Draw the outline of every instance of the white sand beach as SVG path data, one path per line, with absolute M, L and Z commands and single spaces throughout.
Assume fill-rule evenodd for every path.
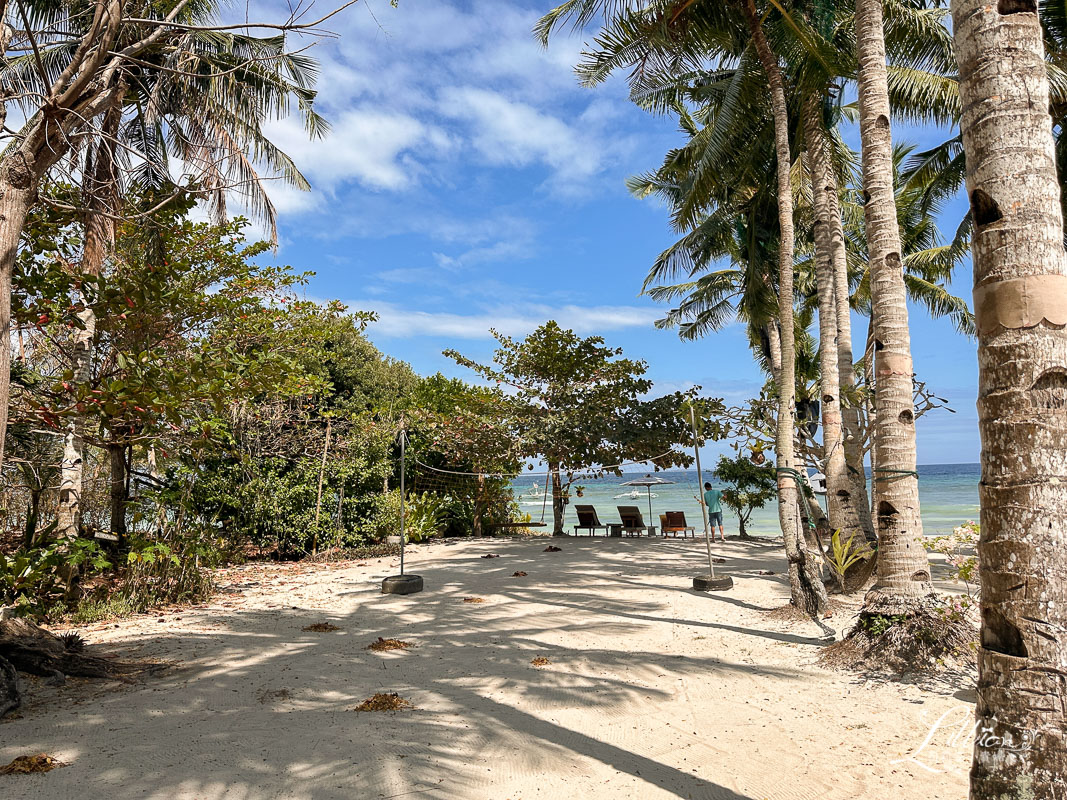
M 703 540 L 539 538 L 442 542 L 411 549 L 408 567 L 425 578 L 426 591 L 407 597 L 379 594 L 380 579 L 397 571 L 396 558 L 334 564 L 254 564 L 221 572 L 222 591 L 211 603 L 81 628 L 84 637 L 124 657 L 173 661 L 173 668 L 129 685 L 69 680 L 62 688 L 35 682 L 27 706 L 0 726 L 0 764 L 25 753 L 48 752 L 68 765 L 44 774 L 0 776 L 0 798 L 134 800 L 298 800 L 610 798 L 721 800 L 908 798 L 957 800 L 966 797 L 973 707 L 970 686 L 873 681 L 816 666 L 820 643 L 815 625 L 770 613 L 789 601 L 780 546 L 731 541 L 716 548 L 736 586 L 725 594 L 692 592 L 691 579 L 705 563 Z M 415 706 L 396 713 L 355 712 L 352 707 L 376 692 L 396 692 Z M 396 637 L 415 645 L 409 650 L 379 653 L 365 649 L 378 637 Z M 340 628 L 323 634 L 301 629 L 321 621 Z M 840 631 L 847 623 L 840 611 L 831 622 Z

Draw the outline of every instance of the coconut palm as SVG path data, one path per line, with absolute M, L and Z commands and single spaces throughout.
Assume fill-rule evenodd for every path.
M 126 192 L 167 197 L 169 187 L 175 190 L 170 159 L 178 158 L 216 219 L 225 216 L 227 194 L 234 193 L 275 232 L 275 213 L 260 174 L 264 168 L 301 189 L 308 184 L 290 160 L 262 134 L 263 121 L 286 113 L 293 104 L 299 111 L 311 136 L 322 133 L 326 127 L 313 108 L 314 61 L 287 53 L 284 36 L 261 38 L 239 33 L 199 30 L 191 26 L 211 24 L 216 3 L 201 2 L 185 6 L 174 21 L 186 27 L 172 31 L 138 52 L 136 58 L 119 64 L 110 79 L 116 87 L 96 118 L 86 118 L 75 130 L 74 146 L 84 154 L 81 166 L 85 242 L 81 271 L 91 278 L 100 274 Z M 0 68 L 0 83 L 44 94 L 57 79 L 54 73 L 76 59 L 77 40 L 43 38 L 35 51 L 9 58 Z M 57 532 L 62 538 L 76 537 L 84 460 L 84 424 L 75 417 L 67 433 L 62 467 Z M 88 373 L 95 322 L 87 305 L 74 335 L 72 371 L 76 381 Z M 124 448 L 111 447 L 114 480 L 111 527 L 120 530 L 124 519 Z M 78 28 L 74 8 L 32 8 L 28 27 L 43 28 L 61 18 Z M 141 33 L 136 25 L 119 26 L 118 42 Z M 34 107 L 26 102 L 22 112 L 30 117 Z
M 305 183 L 290 161 L 262 136 L 262 122 L 297 107 L 312 133 L 321 129 L 321 121 L 312 109 L 314 65 L 306 56 L 287 53 L 284 35 L 260 37 L 215 28 L 216 0 L 94 0 L 27 0 L 14 7 L 4 3 L 4 58 L 0 64 L 0 86 L 26 120 L 0 158 L 0 335 L 9 335 L 11 280 L 19 236 L 42 180 L 64 159 L 99 132 L 98 121 L 119 98 L 122 108 L 137 108 L 126 142 L 141 136 L 136 147 L 120 146 L 115 155 L 123 161 L 125 175 L 134 182 L 149 184 L 167 174 L 166 156 L 178 156 L 188 165 L 214 212 L 222 214 L 227 191 L 241 192 L 255 214 L 273 215 L 255 167 L 259 163 L 301 186 Z M 2 458 L 9 392 L 9 349 L 0 347 L 0 464 Z
M 779 481 L 778 512 L 787 554 L 793 603 L 818 621 L 829 603 L 812 558 L 805 548 L 797 512 L 800 494 L 794 450 L 795 388 L 795 341 L 793 311 L 793 272 L 794 236 L 792 162 L 788 100 L 779 59 L 768 40 L 763 22 L 753 0 L 719 4 L 663 0 L 638 8 L 605 0 L 569 0 L 545 16 L 537 29 L 545 41 L 553 29 L 569 19 L 582 26 L 602 11 L 619 12 L 609 19 L 596 39 L 598 50 L 583 68 L 586 82 L 597 82 L 619 65 L 635 66 L 630 78 L 635 90 L 640 90 L 646 77 L 661 85 L 658 74 L 693 70 L 708 61 L 732 68 L 749 51 L 762 71 L 769 91 L 770 118 L 773 124 L 775 182 L 778 218 L 777 279 L 780 364 L 778 386 L 778 413 L 775 448 Z M 712 152 L 717 151 L 717 135 L 730 130 L 724 121 L 748 103 L 736 93 L 736 102 L 723 106 L 716 125 L 707 126 Z M 706 156 L 693 170 L 694 187 L 705 187 L 716 181 L 712 172 L 722 164 Z M 678 216 L 681 223 L 691 222 L 699 207 L 682 207 Z M 754 69 L 738 69 L 735 86 L 753 74 Z M 698 190 L 688 196 L 698 199 L 703 197 Z
M 978 549 L 982 585 L 976 740 L 971 775 L 971 798 L 1058 797 L 1067 771 L 1067 685 L 1067 460 L 1067 258 L 1063 245 L 1063 218 L 1049 86 L 1056 73 L 1046 66 L 1042 29 L 1034 3 L 988 5 L 972 0 L 952 3 L 963 113 L 960 122 L 972 221 L 975 299 L 979 373 L 978 417 L 982 442 L 981 531 Z

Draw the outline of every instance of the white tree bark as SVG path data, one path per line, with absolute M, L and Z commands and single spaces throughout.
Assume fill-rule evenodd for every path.
M 820 383 L 823 449 L 823 470 L 826 477 L 827 497 L 827 513 L 831 529 L 840 531 L 841 542 L 854 541 L 855 545 L 864 547 L 865 536 L 861 528 L 855 500 L 854 482 L 849 477 L 845 451 L 840 399 L 838 314 L 831 240 L 831 214 L 829 195 L 832 190 L 829 179 L 831 168 L 821 121 L 821 97 L 812 94 L 804 104 L 804 125 L 813 196 L 816 278 L 818 298 Z
M 873 476 L 874 510 L 879 544 L 877 578 L 865 601 L 865 613 L 906 613 L 932 592 L 928 558 L 921 541 L 923 532 L 919 506 L 910 339 L 902 258 L 894 192 L 890 116 L 881 0 L 856 0 L 856 24 L 861 143 L 866 226 L 875 324 L 875 381 L 877 415 L 873 449 L 877 472 Z
M 799 609 L 821 616 L 828 608 L 828 600 L 815 561 L 807 551 L 800 527 L 798 484 L 793 473 L 797 466 L 794 451 L 795 404 L 795 335 L 793 315 L 793 286 L 794 234 L 788 113 L 783 78 L 776 59 L 764 35 L 753 0 L 745 0 L 744 10 L 754 45 L 770 85 L 776 145 L 778 212 L 780 230 L 778 303 L 781 364 L 777 382 L 779 398 L 775 448 L 778 471 L 778 509 L 788 562 L 792 602 Z
M 952 6 L 963 112 L 961 125 L 967 165 L 967 188 L 974 220 L 973 253 L 979 372 L 978 414 L 982 443 L 980 569 L 982 588 L 976 745 L 971 775 L 971 798 L 1061 798 L 1067 788 L 1067 563 L 1067 264 L 1041 28 L 1035 0 L 956 0 Z
M 114 243 L 114 223 L 112 217 L 118 212 L 117 201 L 118 192 L 115 153 L 119 124 L 121 120 L 121 94 L 117 93 L 104 119 L 101 129 L 102 134 L 87 158 L 82 189 L 82 201 L 86 208 L 84 226 L 84 242 L 81 268 L 83 273 L 96 277 L 102 275 L 104 262 Z M 74 540 L 79 534 L 85 457 L 85 432 L 88 424 L 84 413 L 78 413 L 70 423 L 64 443 L 58 504 L 56 536 L 61 540 Z M 95 311 L 88 302 L 78 315 L 83 327 L 75 331 L 73 345 L 74 386 L 84 387 L 90 379 L 96 326 Z
M 827 203 L 830 227 L 830 244 L 837 322 L 838 364 L 841 398 L 851 395 L 856 384 L 853 358 L 850 295 L 846 247 L 838 194 L 839 186 L 832 165 L 826 174 Z M 871 512 L 864 461 L 863 444 L 859 409 L 845 403 L 842 408 L 842 423 L 846 464 L 852 486 L 854 504 L 866 538 L 872 541 L 876 538 Z

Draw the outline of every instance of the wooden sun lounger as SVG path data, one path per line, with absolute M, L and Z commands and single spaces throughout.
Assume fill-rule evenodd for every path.
M 684 536 L 688 534 L 695 536 L 695 528 L 687 524 L 684 512 L 666 512 L 665 516 L 665 521 L 662 526 L 663 535 L 671 534 L 675 536 L 680 532 Z
M 574 525 L 575 535 L 582 530 L 588 530 L 591 536 L 596 535 L 596 530 L 603 529 L 606 533 L 610 533 L 610 526 L 602 523 L 598 517 L 594 506 L 590 505 L 574 505 L 575 511 L 578 517 L 578 524 Z
M 655 533 L 655 527 L 646 525 L 643 519 L 642 514 L 639 508 L 635 506 L 619 506 L 617 507 L 622 523 L 622 532 L 633 535 L 645 533 L 652 535 Z

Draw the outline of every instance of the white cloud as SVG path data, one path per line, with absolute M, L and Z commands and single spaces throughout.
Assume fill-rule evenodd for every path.
M 332 129 L 325 139 L 311 141 L 296 119 L 288 119 L 271 123 L 267 128 L 268 136 L 285 152 L 290 155 L 316 188 L 332 189 L 342 182 L 352 179 L 368 189 L 385 190 L 402 190 L 412 185 L 421 169 L 413 153 L 436 153 L 448 149 L 450 143 L 446 133 L 405 114 L 356 107 L 331 119 Z
M 368 331 L 372 338 L 409 338 L 421 336 L 435 336 L 466 339 L 490 339 L 489 329 L 493 328 L 507 335 L 520 336 L 527 334 L 550 318 L 562 325 L 584 335 L 637 327 L 647 327 L 660 314 L 655 308 L 632 306 L 589 306 L 568 305 L 556 307 L 541 305 L 507 306 L 471 314 L 411 310 L 395 304 L 376 301 L 352 301 L 347 304 L 352 308 L 368 308 L 378 313 L 379 319 Z
M 610 152 L 591 136 L 586 136 L 557 117 L 540 111 L 526 103 L 509 99 L 499 92 L 473 87 L 445 88 L 441 94 L 443 112 L 467 123 L 469 140 L 488 164 L 525 167 L 538 162 L 552 168 L 559 179 L 568 183 L 587 179 L 602 168 L 605 154 Z
M 532 29 L 543 9 L 536 5 L 480 0 L 462 4 L 445 0 L 407 0 L 395 9 L 382 2 L 358 4 L 329 22 L 338 38 L 316 43 L 314 54 L 321 66 L 316 106 L 335 128 L 327 140 L 310 142 L 296 118 L 269 124 L 266 132 L 314 183 L 315 197 L 278 205 L 283 214 L 324 210 L 323 195 L 336 196 L 348 185 L 357 190 L 408 194 L 434 183 L 463 185 L 470 165 L 505 170 L 533 168 L 543 173 L 539 183 L 551 193 L 571 198 L 590 195 L 607 180 L 617 189 L 621 178 L 605 174 L 635 147 L 620 123 L 620 113 L 635 113 L 618 86 L 593 93 L 580 87 L 572 70 L 582 48 L 581 40 L 561 34 L 546 50 L 533 38 Z M 261 3 L 257 15 L 265 19 L 278 14 Z

